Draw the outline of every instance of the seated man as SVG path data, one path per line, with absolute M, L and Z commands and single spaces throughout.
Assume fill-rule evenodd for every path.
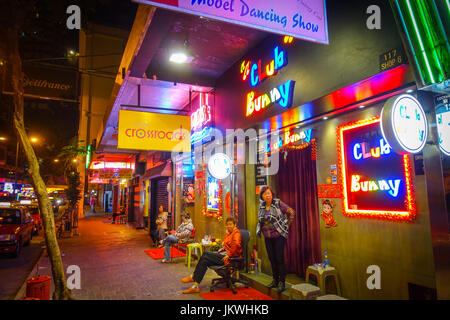
M 194 227 L 190 218 L 189 214 L 185 213 L 181 213 L 181 218 L 182 222 L 178 228 L 175 232 L 171 231 L 171 234 L 164 239 L 159 242 L 165 246 L 164 255 L 164 259 L 160 262 L 164 263 L 168 262 L 170 258 L 170 248 L 171 244 L 186 241 L 182 238 L 188 236 L 193 232 Z
M 121 215 L 125 215 L 126 214 L 126 210 L 125 207 L 122 206 L 120 209 L 120 212 L 119 213 L 115 212 L 112 215 L 112 221 L 113 219 L 112 223 L 115 224 L 116 217 Z
M 221 266 L 229 263 L 229 258 L 240 257 L 242 253 L 241 242 L 241 234 L 236 225 L 237 223 L 234 217 L 230 217 L 226 219 L 226 225 L 227 233 L 223 241 L 222 248 L 217 252 L 204 252 L 196 266 L 194 273 L 182 279 L 184 283 L 194 282 L 192 286 L 188 289 L 183 291 L 184 294 L 195 293 L 200 292 L 199 285 L 203 278 L 209 266 Z

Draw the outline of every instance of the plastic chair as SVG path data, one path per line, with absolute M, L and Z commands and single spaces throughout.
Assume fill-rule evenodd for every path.
M 178 238 L 179 242 L 171 244 L 171 248 L 176 248 L 178 253 L 178 256 L 176 257 L 180 257 L 180 247 L 187 247 L 188 244 L 194 243 L 195 233 L 196 229 L 194 227 L 190 235 L 183 237 Z M 170 256 L 170 261 L 173 262 L 173 255 Z M 179 241 L 181 240 L 182 242 Z

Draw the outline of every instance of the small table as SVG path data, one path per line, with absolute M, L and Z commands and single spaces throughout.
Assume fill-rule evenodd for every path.
M 326 278 L 329 277 L 333 277 L 336 285 L 338 295 L 341 296 L 341 292 L 338 279 L 337 271 L 334 267 L 327 265 L 326 267 L 322 267 L 315 265 L 314 265 L 307 267 L 305 283 L 309 283 L 309 278 L 311 274 L 315 276 L 317 280 L 319 288 L 320 288 L 323 295 L 327 294 L 326 293 Z

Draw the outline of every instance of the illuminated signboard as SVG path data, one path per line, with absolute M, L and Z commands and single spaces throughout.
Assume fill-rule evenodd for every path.
M 213 177 L 209 175 L 208 176 L 208 185 L 207 190 L 208 194 L 207 201 L 207 210 L 210 211 L 219 211 L 219 184 L 218 180 Z
M 211 113 L 212 109 L 209 102 L 209 94 L 204 93 L 200 93 L 199 96 L 199 105 L 198 109 L 194 111 L 191 115 L 191 128 L 194 132 L 208 124 L 211 123 L 211 118 L 212 120 Z
M 250 84 L 253 86 L 256 86 L 260 83 L 267 78 L 276 75 L 277 71 L 281 69 L 287 65 L 287 53 L 278 47 L 278 46 L 274 48 L 273 59 L 268 62 L 264 67 L 262 64 L 261 59 L 256 62 L 252 63 L 251 61 L 247 60 L 242 61 L 240 71 L 243 81 L 250 80 Z
M 282 35 L 288 35 L 294 37 L 324 44 L 328 44 L 328 32 L 325 0 L 292 0 L 272 1 L 250 0 L 148 0 L 134 0 L 134 1 L 159 7 L 227 22 Z
M 436 121 L 438 134 L 439 144 L 440 149 L 445 155 L 450 156 L 450 95 L 441 96 L 436 98 Z
M 246 117 L 256 114 L 260 112 L 276 102 L 282 107 L 285 108 L 291 105 L 295 82 L 290 80 L 274 88 L 269 91 L 261 94 L 258 94 L 253 90 L 247 93 L 246 98 Z M 248 60 L 244 60 L 241 64 L 240 71 L 241 77 L 243 81 L 249 81 L 252 87 L 255 87 L 267 78 L 275 75 L 277 71 L 287 65 L 287 52 L 277 47 L 274 48 L 273 57 L 266 65 L 262 65 L 261 59 L 256 62 L 252 62 Z
M 408 155 L 401 155 L 394 152 L 383 137 L 381 131 L 379 118 L 361 121 L 338 127 L 338 153 L 341 183 L 343 187 L 343 213 L 348 216 L 371 217 L 394 220 L 413 220 L 415 216 L 415 208 L 411 174 L 411 169 Z
M 13 193 L 14 191 L 13 184 L 11 183 L 5 183 L 4 186 L 4 190 L 2 191 L 9 193 Z
M 190 137 L 191 131 L 190 116 L 185 116 L 135 111 L 123 110 L 119 110 L 118 149 L 145 150 L 172 151 L 190 152 L 191 148 Z
M 95 161 L 91 163 L 90 169 L 95 169 L 93 170 L 100 169 L 133 169 L 134 171 L 135 165 L 134 163 L 122 162 L 109 162 L 99 161 Z
M 278 103 L 282 107 L 286 108 L 291 105 L 295 82 L 290 80 L 285 83 L 279 86 L 272 89 L 268 92 L 257 96 L 253 90 L 247 94 L 246 105 L 246 118 L 254 114 L 260 112 L 274 103 Z
M 266 144 L 266 152 L 272 152 L 277 150 L 283 147 L 300 141 L 301 142 L 307 143 L 311 142 L 312 136 L 312 129 L 308 129 L 300 132 L 291 132 L 291 130 L 290 129 L 286 129 L 283 134 L 279 135 L 278 140 L 272 147 L 269 140 L 271 139 L 267 139 Z
M 427 121 L 424 110 L 415 97 L 405 94 L 406 95 L 396 96 L 388 99 L 383 107 L 381 115 L 381 125 L 383 137 L 387 141 L 394 151 L 400 154 L 417 153 L 423 149 L 426 143 L 428 131 Z
M 231 159 L 225 154 L 221 153 L 217 153 L 212 156 L 211 157 L 208 162 L 208 169 L 211 175 L 215 178 L 220 180 L 226 178 L 230 175 L 231 171 Z

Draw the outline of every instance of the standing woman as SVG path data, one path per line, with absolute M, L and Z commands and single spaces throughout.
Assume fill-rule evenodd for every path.
M 269 186 L 263 186 L 260 192 L 260 203 L 258 217 L 258 221 L 256 233 L 260 237 L 262 232 L 264 236 L 267 253 L 272 266 L 273 279 L 272 283 L 267 286 L 270 288 L 277 288 L 278 293 L 284 292 L 285 288 L 286 269 L 284 255 L 284 251 L 289 227 L 293 220 L 294 216 L 294 210 L 280 200 L 275 198 L 273 192 Z

